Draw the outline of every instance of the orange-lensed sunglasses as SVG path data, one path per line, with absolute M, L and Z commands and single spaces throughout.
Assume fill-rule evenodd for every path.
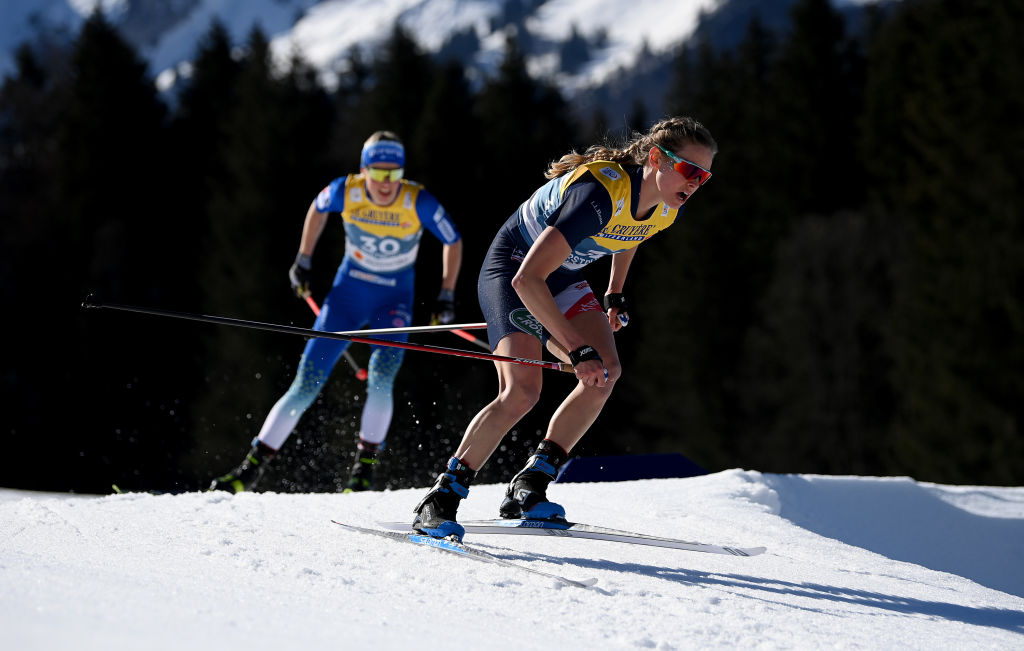
M 659 144 L 654 143 L 660 150 L 673 161 L 673 168 L 687 179 L 698 179 L 700 185 L 702 185 L 713 176 L 710 171 L 688 160 L 682 158 L 670 151 L 666 149 Z

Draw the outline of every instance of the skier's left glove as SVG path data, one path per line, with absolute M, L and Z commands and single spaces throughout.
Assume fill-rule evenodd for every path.
M 455 321 L 454 302 L 454 295 L 453 290 L 446 289 L 442 289 L 439 294 L 435 302 L 433 312 L 431 318 L 431 323 L 435 325 L 439 324 L 444 325 L 449 325 Z

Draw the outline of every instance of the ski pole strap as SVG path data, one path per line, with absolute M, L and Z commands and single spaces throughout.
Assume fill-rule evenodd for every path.
M 603 361 L 601 357 L 593 347 L 589 345 L 583 345 L 569 353 L 569 358 L 572 365 L 574 367 L 583 362 L 594 360 Z
M 622 311 L 627 311 L 627 302 L 623 293 L 609 293 L 604 296 L 604 304 L 605 310 L 616 308 Z

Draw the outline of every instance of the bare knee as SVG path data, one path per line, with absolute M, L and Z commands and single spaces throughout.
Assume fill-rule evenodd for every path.
M 497 398 L 497 402 L 501 404 L 502 408 L 521 417 L 530 411 L 538 402 L 541 391 L 541 385 L 530 381 L 512 382 L 504 387 Z

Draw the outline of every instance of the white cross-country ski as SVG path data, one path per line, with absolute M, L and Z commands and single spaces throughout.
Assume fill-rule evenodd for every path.
M 349 530 L 369 534 L 400 541 L 427 546 L 475 560 L 511 568 L 552 579 L 564 585 L 581 588 L 592 588 L 597 582 L 597 578 L 578 580 L 568 578 L 509 561 L 486 551 L 449 539 L 436 538 L 412 531 L 408 523 L 404 523 L 404 531 L 382 530 L 357 526 L 333 520 L 331 521 Z
M 543 535 L 555 537 L 582 538 L 662 547 L 692 551 L 746 557 L 759 555 L 766 551 L 765 546 L 744 548 L 725 546 L 656 536 L 567 521 L 560 521 L 517 519 L 495 519 L 460 522 L 467 534 L 496 534 Z M 378 524 L 388 530 L 410 532 L 412 527 L 406 522 L 379 522 Z

